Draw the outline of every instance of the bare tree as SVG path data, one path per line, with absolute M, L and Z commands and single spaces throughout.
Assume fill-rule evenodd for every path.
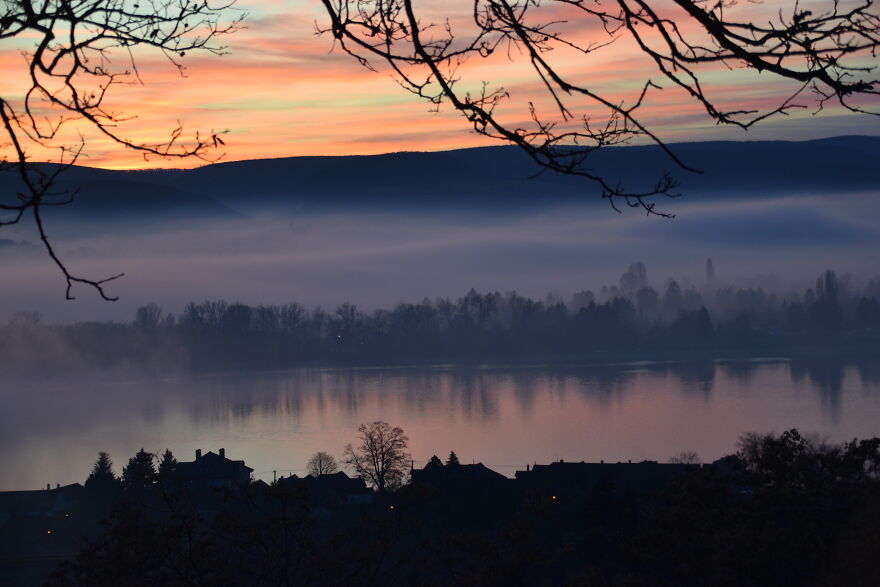
M 142 330 L 156 330 L 162 322 L 163 318 L 163 311 L 157 304 L 152 303 L 136 308 L 136 317 L 134 323 L 135 327 Z
M 348 443 L 345 448 L 343 462 L 347 465 L 360 477 L 364 479 L 380 491 L 393 490 L 401 486 L 404 480 L 408 464 L 410 464 L 410 454 L 406 451 L 408 447 L 408 438 L 400 427 L 392 427 L 385 421 L 377 421 L 367 424 L 361 424 L 358 429 L 359 439 L 357 446 Z
M 697 172 L 679 159 L 640 116 L 651 92 L 661 89 L 661 79 L 685 92 L 717 123 L 747 129 L 768 117 L 811 106 L 820 110 L 832 100 L 852 112 L 865 112 L 856 98 L 877 97 L 880 87 L 873 75 L 880 39 L 880 18 L 873 0 L 821 0 L 806 7 L 799 2 L 783 2 L 778 12 L 771 8 L 755 19 L 754 3 L 731 0 L 609 0 L 474 0 L 466 15 L 432 20 L 430 14 L 449 13 L 449 4 L 415 7 L 412 0 L 322 0 L 331 24 L 318 32 L 331 34 L 341 49 L 372 70 L 383 61 L 403 88 L 428 101 L 436 110 L 446 103 L 463 115 L 476 133 L 518 145 L 536 162 L 548 170 L 580 176 L 597 184 L 604 198 L 642 209 L 649 214 L 668 215 L 656 210 L 654 196 L 675 196 L 676 183 L 667 171 L 652 185 L 634 189 L 589 167 L 589 156 L 598 149 L 640 138 L 659 144 L 678 168 Z M 658 76 L 643 79 L 633 94 L 610 95 L 599 89 L 601 77 L 580 79 L 554 61 L 554 50 L 573 52 L 585 59 L 623 40 L 634 45 Z M 528 121 L 517 114 L 506 117 L 497 107 L 511 95 L 504 87 L 492 87 L 482 79 L 480 91 L 473 91 L 475 79 L 465 79 L 465 64 L 474 58 L 487 60 L 499 52 L 524 59 L 533 72 L 535 85 L 547 92 L 528 96 Z M 773 104 L 762 109 L 725 108 L 701 78 L 708 69 L 746 69 L 792 83 Z M 539 113 L 541 95 L 554 114 Z
M 702 463 L 702 460 L 696 451 L 683 451 L 676 456 L 670 458 L 669 462 L 673 464 L 692 465 L 698 465 Z
M 319 451 L 310 458 L 307 465 L 308 474 L 317 477 L 324 475 L 336 473 L 338 470 L 337 460 L 331 455 L 323 451 Z
M 242 14 L 221 25 L 221 19 L 236 0 L 211 1 L 155 0 L 40 0 L 6 0 L 0 4 L 0 41 L 14 38 L 18 42 L 31 43 L 31 49 L 23 52 L 27 84 L 12 95 L 0 95 L 0 171 L 17 176 L 17 193 L 0 195 L 0 227 L 14 225 L 31 216 L 47 253 L 66 279 L 66 299 L 73 299 L 71 292 L 74 283 L 93 287 L 104 300 L 117 300 L 105 292 L 104 285 L 123 274 L 93 280 L 71 273 L 50 242 L 42 212 L 44 207 L 68 204 L 76 194 L 57 187 L 57 177 L 76 162 L 85 147 L 84 132 L 94 132 L 123 148 L 133 149 L 147 157 L 179 158 L 194 157 L 210 160 L 215 149 L 224 143 L 218 133 L 196 134 L 186 139 L 182 125 L 172 130 L 167 138 L 149 142 L 126 136 L 124 122 L 131 117 L 111 110 L 104 102 L 116 85 L 141 83 L 134 55 L 142 49 L 152 49 L 164 55 L 183 75 L 183 59 L 193 50 L 219 54 L 225 50 L 216 38 L 237 28 Z M 31 162 L 35 150 L 43 157 L 46 150 L 58 153 L 55 164 Z

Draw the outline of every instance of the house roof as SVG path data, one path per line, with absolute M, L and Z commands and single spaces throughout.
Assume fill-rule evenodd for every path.
M 0 492 L 0 512 L 15 514 L 36 514 L 51 513 L 60 500 L 66 503 L 76 502 L 80 497 L 84 487 L 78 483 L 52 489 L 13 491 Z
M 243 460 L 232 460 L 210 451 L 198 457 L 195 461 L 187 462 L 179 462 L 177 465 L 177 472 L 184 477 L 200 477 L 211 478 L 238 477 L 243 471 L 249 474 L 254 471 L 252 468 L 246 466 Z
M 655 491 L 666 486 L 675 478 L 687 469 L 687 465 L 659 463 L 654 461 L 643 461 L 639 463 L 612 463 L 556 462 L 546 465 L 536 465 L 529 471 L 517 471 L 515 474 L 517 481 L 533 487 L 558 488 L 569 487 L 584 491 L 593 489 L 607 483 L 618 489 L 631 489 L 638 492 L 646 492 Z
M 303 477 L 297 477 L 295 474 L 278 482 L 283 486 L 295 486 L 306 487 L 315 495 L 334 493 L 339 495 L 367 494 L 372 492 L 367 486 L 363 479 L 350 477 L 345 473 L 341 471 L 333 474 L 321 475 L 317 477 L 310 475 Z
M 423 469 L 410 471 L 413 481 L 427 482 L 435 485 L 493 483 L 508 481 L 507 477 L 490 469 L 481 463 L 471 464 L 445 465 L 437 462 L 429 462 Z

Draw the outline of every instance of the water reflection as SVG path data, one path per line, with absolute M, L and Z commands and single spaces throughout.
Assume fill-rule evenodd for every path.
M 307 369 L 265 373 L 240 373 L 150 381 L 104 381 L 86 377 L 64 382 L 3 384 L 0 412 L 0 489 L 36 487 L 46 483 L 81 481 L 98 450 L 109 450 L 117 461 L 117 471 L 135 449 L 161 450 L 168 446 L 185 458 L 196 448 L 216 448 L 223 445 L 257 469 L 295 468 L 315 450 L 339 451 L 360 421 L 382 418 L 404 426 L 411 438 L 414 457 L 421 460 L 452 449 L 488 464 L 545 461 L 555 458 L 662 459 L 692 448 L 708 459 L 732 451 L 739 433 L 796 428 L 840 439 L 880 434 L 880 367 L 875 360 L 814 361 L 772 359 L 732 361 L 645 362 L 594 365 L 512 365 Z
M 795 360 L 790 363 L 791 378 L 798 387 L 804 387 L 805 380 L 811 383 L 818 393 L 824 409 L 835 419 L 839 418 L 841 403 L 841 394 L 844 386 L 845 372 L 845 366 L 842 362 L 820 361 L 811 361 Z
M 880 385 L 880 360 L 865 360 L 854 363 L 863 385 L 866 389 L 872 389 L 876 390 Z

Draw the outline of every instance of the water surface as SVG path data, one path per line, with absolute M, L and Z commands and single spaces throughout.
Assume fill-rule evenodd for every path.
M 479 461 L 509 476 L 528 463 L 557 460 L 665 460 L 685 450 L 696 450 L 705 462 L 734 451 L 737 439 L 744 432 L 780 431 L 794 427 L 836 441 L 880 435 L 880 369 L 874 361 L 798 361 L 764 359 L 743 361 L 645 362 L 608 365 L 457 366 L 374 368 L 310 368 L 278 372 L 110 381 L 86 376 L 51 382 L 2 383 L 0 398 L 0 490 L 25 489 L 84 481 L 100 449 L 110 452 L 118 472 L 139 447 L 156 452 L 169 448 L 182 460 L 191 460 L 194 451 L 224 448 L 232 459 L 244 459 L 258 478 L 271 480 L 273 475 L 302 474 L 308 457 L 318 449 L 340 456 L 346 443 L 354 441 L 358 423 L 380 419 L 405 428 L 416 465 L 454 449 L 463 462 Z

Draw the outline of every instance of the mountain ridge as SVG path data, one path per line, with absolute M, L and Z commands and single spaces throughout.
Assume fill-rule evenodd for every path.
M 78 201 L 59 215 L 119 218 L 134 215 L 174 218 L 232 218 L 268 210 L 283 212 L 351 209 L 356 210 L 470 209 L 496 212 L 574 203 L 605 205 L 595 185 L 585 179 L 544 171 L 516 146 L 502 145 L 440 151 L 403 151 L 377 155 L 304 156 L 220 162 L 185 170 L 114 170 L 76 166 L 64 172 L 62 185 L 79 189 Z M 802 141 L 714 141 L 671 143 L 667 146 L 686 164 L 704 171 L 701 175 L 682 170 L 656 145 L 621 146 L 598 150 L 588 157 L 589 168 L 628 189 L 647 190 L 667 170 L 682 184 L 678 189 L 690 201 L 733 197 L 746 198 L 773 195 L 876 190 L 880 184 L 880 136 L 850 135 Z M 14 188 L 15 181 L 0 175 L 0 188 Z

